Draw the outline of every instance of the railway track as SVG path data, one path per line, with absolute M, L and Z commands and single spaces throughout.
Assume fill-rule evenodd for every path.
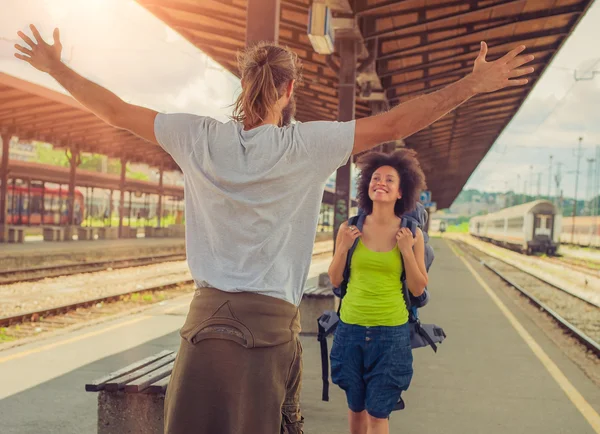
M 600 268 L 595 269 L 585 264 L 590 261 L 581 260 L 564 256 L 559 256 L 557 257 L 541 257 L 539 258 L 545 262 L 566 267 L 597 278 L 600 278 Z
M 7 327 L 30 322 L 35 324 L 48 318 L 66 314 L 81 308 L 87 308 L 101 304 L 108 303 L 113 303 L 119 301 L 137 294 L 142 297 L 147 294 L 162 291 L 166 291 L 187 286 L 192 286 L 194 283 L 193 279 L 181 279 L 175 281 L 133 290 L 111 295 L 83 300 L 68 304 L 12 315 L 0 318 L 0 327 Z
M 99 271 L 110 269 L 117 269 L 148 265 L 164 262 L 177 261 L 185 260 L 185 254 L 161 254 L 143 257 L 119 259 L 104 261 L 76 263 L 37 267 L 22 269 L 13 269 L 0 271 L 0 285 L 5 285 L 22 282 L 27 282 L 40 280 L 51 277 L 58 277 L 83 273 Z
M 95 307 L 117 306 L 119 301 L 130 301 L 134 297 L 139 301 L 152 294 L 157 293 L 162 295 L 157 301 L 167 298 L 163 294 L 173 292 L 178 294 L 194 288 L 194 280 L 185 277 L 140 288 L 138 284 L 136 288 L 119 293 L 98 297 L 94 297 L 57 306 L 47 307 L 25 312 L 19 312 L 0 318 L 0 343 L 7 327 L 14 331 L 15 327 L 23 326 L 26 330 L 22 333 L 18 333 L 17 339 L 33 333 L 42 326 L 46 326 L 46 329 L 52 329 L 87 319 L 86 317 L 116 313 L 124 308 L 101 309 L 93 311 Z M 322 261 L 326 259 L 322 256 L 331 254 L 331 249 L 328 245 L 313 250 L 313 260 Z M 24 282 L 22 278 L 17 282 Z M 136 264 L 135 266 L 149 264 Z M 86 311 L 81 314 L 81 310 Z
M 493 257 L 473 246 L 462 241 L 452 240 L 458 247 L 481 263 L 511 286 L 515 288 L 537 306 L 547 313 L 573 336 L 600 358 L 600 305 L 579 296 L 570 291 L 555 285 L 503 261 Z

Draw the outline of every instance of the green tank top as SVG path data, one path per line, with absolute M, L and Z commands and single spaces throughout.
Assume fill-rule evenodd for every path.
M 401 253 L 396 245 L 393 250 L 386 252 L 377 252 L 369 250 L 360 239 L 352 256 L 351 263 L 351 273 L 346 295 L 344 297 L 341 308 L 341 318 L 343 322 L 367 327 L 378 326 L 396 326 L 404 324 L 408 321 L 408 313 L 402 292 L 400 279 L 402 272 L 402 266 Z

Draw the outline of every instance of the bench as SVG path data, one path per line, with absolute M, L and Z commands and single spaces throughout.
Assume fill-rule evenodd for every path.
M 55 226 L 47 226 L 43 228 L 43 237 L 44 241 L 63 241 L 64 237 L 64 229 L 63 227 Z
M 145 226 L 144 230 L 145 236 L 145 238 L 159 238 L 168 237 L 169 233 L 168 229 L 163 227 L 159 227 Z
M 23 243 L 24 241 L 24 228 L 17 226 L 9 226 L 8 229 L 8 242 L 11 243 Z
M 78 227 L 77 230 L 77 236 L 79 241 L 85 241 L 94 240 L 97 229 L 93 227 Z
M 134 239 L 136 239 L 138 230 L 137 227 L 122 226 L 122 231 L 121 238 Z
M 170 225 L 168 228 L 169 237 L 178 238 L 184 238 L 185 236 L 185 225 L 181 224 L 173 224 L 175 225 Z
M 327 273 L 321 273 L 318 278 L 316 284 L 311 285 L 309 280 L 305 289 L 304 294 L 299 307 L 300 311 L 301 333 L 305 335 L 318 335 L 317 319 L 327 310 L 337 310 L 337 300 L 333 293 L 331 284 Z
M 98 411 L 97 434 L 129 433 L 162 434 L 164 430 L 164 399 L 176 355 L 174 351 L 166 350 L 134 363 L 85 385 L 85 391 L 90 392 L 99 392 L 98 399 Z
M 119 232 L 118 231 L 118 227 L 100 227 L 98 230 L 98 238 L 103 240 L 112 239 L 118 239 Z

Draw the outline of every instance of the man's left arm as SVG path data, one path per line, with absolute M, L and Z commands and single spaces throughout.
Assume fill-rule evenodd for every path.
M 496 91 L 509 86 L 521 86 L 528 83 L 527 78 L 517 78 L 534 72 L 532 67 L 520 68 L 525 64 L 533 60 L 534 55 L 518 56 L 521 52 L 525 50 L 525 46 L 520 46 L 511 51 L 501 58 L 491 62 L 486 62 L 487 45 L 482 41 L 480 54 L 475 61 L 473 72 L 462 79 L 439 90 L 401 104 L 385 113 L 356 120 L 356 126 L 352 154 L 358 154 L 382 143 L 405 138 L 421 130 L 439 119 L 477 94 Z

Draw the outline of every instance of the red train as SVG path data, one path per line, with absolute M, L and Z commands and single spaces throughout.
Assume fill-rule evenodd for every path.
M 69 202 L 68 193 L 68 189 L 64 189 L 36 186 L 32 185 L 29 189 L 26 185 L 14 185 L 8 184 L 7 207 L 7 214 L 8 224 L 37 225 L 68 225 L 68 208 Z M 74 225 L 80 225 L 84 218 L 84 195 L 77 189 L 75 190 Z M 43 212 L 43 223 L 42 220 L 42 210 Z

